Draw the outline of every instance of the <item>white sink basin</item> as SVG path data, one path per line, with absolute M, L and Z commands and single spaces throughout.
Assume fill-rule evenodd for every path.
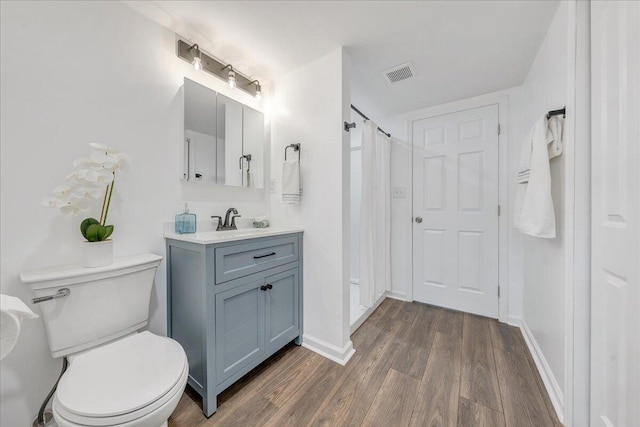
M 263 236 L 272 236 L 305 231 L 301 228 L 273 227 L 266 228 L 255 228 L 220 231 L 203 231 L 192 234 L 187 234 L 165 233 L 163 237 L 178 240 L 202 244 L 208 244 L 262 237 Z
M 220 231 L 198 232 L 193 235 L 198 240 L 203 240 L 207 241 L 212 240 L 220 240 L 233 239 L 239 237 L 245 237 L 254 235 L 258 236 L 266 233 L 271 230 L 268 228 L 247 229 L 229 230 Z

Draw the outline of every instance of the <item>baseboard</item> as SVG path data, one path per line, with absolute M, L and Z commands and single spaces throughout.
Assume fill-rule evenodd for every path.
M 528 327 L 524 319 L 520 319 L 520 328 L 524 337 L 527 346 L 531 354 L 535 364 L 544 384 L 557 416 L 560 422 L 564 424 L 564 397 L 559 385 L 551 370 L 549 365 L 545 358 L 532 333 Z
M 387 296 L 394 299 L 407 302 L 409 301 L 405 293 L 401 293 L 396 291 L 387 291 Z
M 516 327 L 521 328 L 522 323 L 522 319 L 519 317 L 512 316 L 508 316 L 507 319 L 507 323 L 508 325 Z
M 302 346 L 324 357 L 344 366 L 351 358 L 355 352 L 351 339 L 342 349 L 325 341 L 304 333 L 303 338 Z
M 353 334 L 367 319 L 379 306 L 387 297 L 387 291 L 376 301 L 373 306 L 368 308 L 350 327 L 350 333 Z

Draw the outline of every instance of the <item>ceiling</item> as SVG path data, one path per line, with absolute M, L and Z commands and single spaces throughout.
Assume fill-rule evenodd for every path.
M 278 79 L 289 71 L 303 66 L 341 46 L 345 47 L 352 59 L 352 101 L 374 119 L 516 86 L 522 83 L 534 59 L 559 4 L 559 0 L 433 1 L 124 1 L 131 7 L 180 35 L 199 44 L 202 49 L 251 77 L 259 79 L 264 84 Z M 413 63 L 417 76 L 391 85 L 382 74 L 384 70 L 409 61 Z

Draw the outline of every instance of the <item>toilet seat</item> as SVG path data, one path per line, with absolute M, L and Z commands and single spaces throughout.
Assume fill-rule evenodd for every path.
M 53 404 L 54 414 L 73 425 L 105 426 L 114 425 L 126 425 L 142 418 L 155 417 L 154 412 L 165 412 L 163 406 L 173 406 L 163 420 L 172 412 L 184 389 L 188 373 L 188 363 L 183 349 L 177 342 L 169 338 L 161 337 L 145 331 L 88 351 L 73 358 L 68 369 L 59 381 Z

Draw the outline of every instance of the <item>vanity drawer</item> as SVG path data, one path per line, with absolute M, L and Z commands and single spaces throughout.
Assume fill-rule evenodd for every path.
M 216 284 L 221 283 L 268 269 L 281 265 L 297 261 L 298 259 L 298 236 L 289 236 L 278 238 L 268 239 L 235 245 L 217 248 L 215 250 L 215 276 Z

